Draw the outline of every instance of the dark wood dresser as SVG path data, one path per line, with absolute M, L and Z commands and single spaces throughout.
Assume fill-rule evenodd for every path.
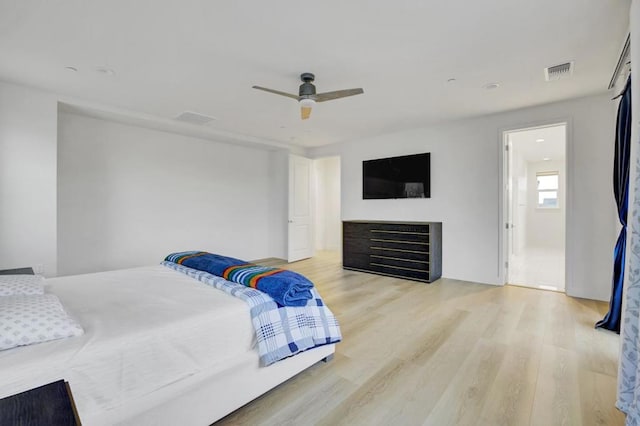
M 375 221 L 343 221 L 343 269 L 355 270 L 431 283 L 441 277 L 442 237 L 442 222 L 397 222 Z

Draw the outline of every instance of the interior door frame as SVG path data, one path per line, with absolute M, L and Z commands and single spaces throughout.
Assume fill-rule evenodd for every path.
M 504 286 L 507 282 L 508 272 L 506 263 L 509 258 L 507 241 L 508 235 L 505 228 L 505 224 L 508 220 L 508 209 L 507 184 L 508 180 L 506 164 L 508 157 L 505 147 L 507 143 L 507 134 L 514 131 L 525 130 L 561 125 L 565 124 L 565 165 L 566 169 L 565 186 L 565 293 L 571 296 L 573 284 L 573 268 L 575 264 L 574 233 L 572 226 L 574 215 L 574 167 L 573 130 L 573 122 L 571 117 L 560 118 L 536 121 L 500 128 L 497 137 L 498 178 L 499 182 L 498 187 L 498 246 L 497 283 Z
M 503 233 L 505 231 L 504 245 L 505 243 L 505 272 L 504 279 L 506 284 L 509 280 L 509 268 L 506 266 L 510 260 L 513 252 L 514 234 L 513 230 L 514 218 L 514 188 L 512 176 L 513 170 L 513 145 L 508 138 L 510 132 L 506 131 L 503 136 L 504 140 L 503 162 L 504 162 L 504 199 L 505 208 L 504 212 L 505 216 Z

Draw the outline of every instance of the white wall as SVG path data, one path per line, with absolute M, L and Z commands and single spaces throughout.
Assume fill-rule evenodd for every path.
M 574 296 L 605 300 L 609 298 L 616 215 L 611 193 L 612 142 L 615 128 L 609 94 L 605 94 L 439 125 L 369 138 L 340 145 L 332 145 L 314 149 L 309 153 L 315 157 L 340 155 L 342 163 L 342 219 L 441 221 L 443 225 L 443 277 L 500 285 L 505 281 L 502 275 L 501 164 L 501 130 L 526 127 L 532 125 L 569 120 L 571 140 L 569 164 L 570 180 L 575 184 L 571 201 L 574 214 L 570 218 L 567 241 L 569 277 L 567 293 Z M 431 151 L 431 199 L 363 200 L 361 192 L 362 160 L 415 153 Z
M 321 158 L 314 161 L 316 181 L 315 226 L 316 237 L 315 240 L 317 250 L 340 250 L 342 245 L 342 227 L 340 205 L 340 157 L 333 157 Z
M 41 265 L 46 276 L 124 267 L 157 262 L 167 249 L 207 248 L 246 258 L 286 257 L 287 197 L 287 166 L 288 152 L 284 150 L 268 151 L 269 147 L 242 147 L 157 131 L 69 114 L 62 114 L 61 140 L 62 168 L 58 170 L 58 95 L 0 81 L 0 269 Z M 178 221 L 168 230 L 162 229 L 170 213 L 181 213 L 179 201 L 207 208 L 188 212 L 186 220 Z M 158 195 L 161 187 L 169 189 L 188 182 L 190 190 L 173 198 L 178 201 L 164 204 Z M 181 144 L 187 145 L 187 153 L 168 152 Z M 197 225 L 205 230 L 196 236 L 192 233 Z M 200 191 L 207 196 L 201 200 L 194 194 Z M 58 186 L 58 172 L 64 181 Z M 122 220 L 121 226 L 116 226 L 115 220 Z M 58 227 L 63 237 L 58 239 Z
M 277 186 L 283 177 L 276 163 L 280 156 L 265 150 L 249 148 L 214 142 L 61 112 L 59 116 L 58 229 L 58 267 L 60 275 L 116 269 L 158 263 L 169 252 L 195 249 L 215 252 L 246 259 L 268 258 L 274 250 L 281 249 L 286 234 L 269 231 L 283 208 Z M 286 185 L 281 188 L 286 200 Z
M 565 178 L 566 174 L 564 161 L 542 161 L 540 162 L 528 162 L 527 171 L 528 174 L 527 179 L 528 186 L 527 195 L 527 216 L 526 221 L 527 245 L 531 247 L 546 249 L 564 250 L 565 246 L 565 216 L 566 206 L 565 197 L 566 191 Z M 549 171 L 557 171 L 559 175 L 559 208 L 555 209 L 537 207 L 538 198 L 536 173 Z
M 0 269 L 42 265 L 46 276 L 56 276 L 56 161 L 57 98 L 53 95 L 23 87 L 0 82 Z

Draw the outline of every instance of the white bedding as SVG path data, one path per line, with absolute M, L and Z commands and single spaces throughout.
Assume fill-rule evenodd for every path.
M 185 381 L 200 373 L 210 375 L 227 369 L 240 360 L 254 359 L 257 367 L 258 361 L 248 307 L 244 302 L 177 272 L 159 265 L 148 267 L 51 279 L 46 281 L 46 291 L 57 295 L 68 312 L 79 321 L 86 332 L 83 336 L 12 349 L 0 352 L 0 398 L 60 379 L 69 382 L 81 420 L 86 424 L 115 423 L 122 415 L 131 416 L 138 410 L 146 410 L 156 394 L 162 395 L 166 386 Z

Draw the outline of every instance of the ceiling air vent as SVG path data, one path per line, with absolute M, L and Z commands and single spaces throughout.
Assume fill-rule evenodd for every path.
M 565 63 L 548 67 L 544 69 L 545 79 L 547 82 L 552 81 L 559 80 L 559 79 L 571 76 L 573 74 L 574 62 L 573 61 Z
M 175 118 L 176 120 L 192 124 L 200 125 L 204 125 L 216 120 L 215 118 L 201 114 L 189 111 L 186 111 L 181 114 Z

